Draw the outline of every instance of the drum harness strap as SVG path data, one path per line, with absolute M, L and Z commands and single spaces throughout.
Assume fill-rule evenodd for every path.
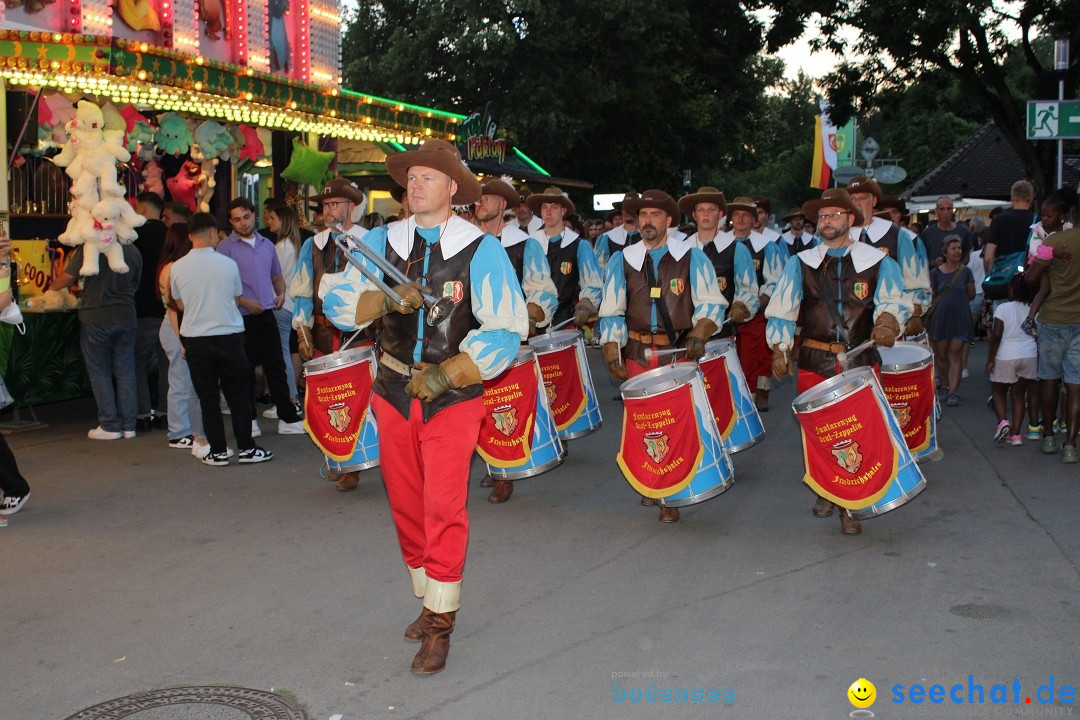
M 687 330 L 676 336 L 671 318 L 666 304 L 662 299 L 662 291 L 657 282 L 656 273 L 653 267 L 652 258 L 647 250 L 645 254 L 646 277 L 650 290 L 650 295 L 658 317 L 662 324 L 668 339 L 672 347 L 679 347 L 690 331 Z

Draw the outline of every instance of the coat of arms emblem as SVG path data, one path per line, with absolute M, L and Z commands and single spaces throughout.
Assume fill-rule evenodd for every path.
M 455 304 L 461 301 L 463 297 L 463 285 L 461 281 L 448 281 L 444 283 L 443 290 L 443 297 L 447 297 L 452 299 Z
M 572 263 L 568 261 L 565 261 L 560 264 L 560 271 L 563 275 L 567 275 L 571 274 L 573 267 Z
M 671 292 L 677 295 L 681 295 L 685 288 L 685 283 L 684 279 L 680 278 L 676 278 L 671 280 L 669 284 Z
M 342 404 L 332 406 L 327 409 L 330 424 L 337 431 L 343 433 L 347 430 L 351 421 L 350 408 L 346 405 Z
M 865 300 L 869 294 L 869 284 L 865 282 L 856 282 L 853 286 L 853 292 L 855 296 L 861 300 Z
M 911 409 L 909 404 L 903 403 L 890 406 L 902 429 L 906 429 L 911 420 Z
M 860 447 L 858 441 L 852 440 L 845 440 L 834 444 L 832 452 L 836 459 L 838 465 L 846 471 L 852 474 L 857 473 L 863 459 L 863 455 L 860 451 Z
M 518 419 L 516 415 L 517 408 L 508 405 L 504 405 L 495 408 L 491 415 L 496 430 L 509 437 L 513 434 L 518 425 Z
M 652 460 L 657 463 L 662 463 L 666 457 L 670 449 L 668 443 L 669 435 L 658 432 L 654 432 L 645 434 L 643 441 L 646 447 L 646 451 Z

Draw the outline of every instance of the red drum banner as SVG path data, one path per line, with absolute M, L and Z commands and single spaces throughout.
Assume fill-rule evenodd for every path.
M 559 350 L 537 354 L 551 410 L 555 420 L 557 430 L 562 431 L 571 425 L 581 414 L 585 408 L 587 400 L 581 369 L 578 364 L 577 345 L 573 345 Z
M 931 442 L 931 414 L 934 410 L 933 375 L 933 365 L 928 363 L 925 367 L 915 370 L 897 373 L 882 372 L 880 378 L 887 399 L 892 410 L 896 416 L 905 438 L 906 446 L 913 452 L 919 452 L 929 447 Z
M 481 426 L 477 450 L 486 463 L 494 467 L 509 468 L 524 464 L 530 459 L 532 433 L 536 415 L 538 384 L 534 362 L 530 356 L 529 361 L 510 368 L 496 378 L 484 383 L 483 401 L 486 412 Z
M 734 427 L 737 417 L 737 413 L 725 356 L 721 355 L 715 358 L 700 362 L 699 366 L 704 378 L 704 385 L 709 404 L 715 417 L 716 425 L 722 439 L 726 440 Z
M 691 384 L 685 384 L 673 390 L 648 397 L 624 397 L 623 430 L 617 461 L 627 480 L 637 492 L 651 498 L 663 498 L 677 493 L 690 484 L 696 474 L 704 453 L 704 446 L 700 437 Z
M 372 387 L 371 367 L 368 360 L 325 372 L 307 375 L 304 414 L 304 427 L 313 441 L 327 457 L 339 462 L 349 460 L 353 454 L 364 416 L 368 409 Z
M 897 472 L 899 457 L 882 405 L 872 386 L 865 386 L 840 400 L 820 409 L 796 413 L 802 429 L 806 473 L 803 480 L 819 495 L 845 508 L 856 510 L 870 506 L 883 497 Z

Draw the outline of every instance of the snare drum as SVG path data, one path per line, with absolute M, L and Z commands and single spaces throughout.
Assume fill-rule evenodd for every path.
M 726 491 L 733 483 L 733 471 L 728 454 L 721 441 L 705 391 L 703 377 L 694 364 L 682 363 L 647 371 L 623 383 L 620 389 L 624 406 L 622 439 L 617 461 L 627 480 L 637 492 L 657 500 L 659 505 L 677 507 L 700 503 Z M 689 431 L 687 420 L 690 416 L 696 419 L 696 432 Z
M 765 431 L 738 358 L 734 339 L 719 339 L 707 342 L 704 356 L 698 362 L 704 378 L 704 385 L 722 441 L 728 452 L 735 453 L 753 446 L 763 439 Z
M 878 348 L 881 359 L 880 373 L 882 389 L 903 433 L 907 446 L 920 462 L 931 459 L 938 459 L 941 455 L 936 438 L 936 423 L 933 354 L 929 348 L 915 342 L 896 342 L 892 348 L 884 347 Z
M 327 469 L 334 475 L 369 469 L 379 465 L 378 431 L 374 414 L 370 408 L 371 387 L 376 374 L 376 356 L 374 348 L 368 346 L 344 350 L 310 360 L 303 365 L 307 384 L 304 425 L 312 439 L 323 453 Z M 335 438 L 347 437 L 356 432 L 356 439 L 340 452 L 328 452 L 330 441 L 324 436 L 329 435 Z
M 559 435 L 564 441 L 585 436 L 599 429 L 602 423 L 598 400 L 585 351 L 582 333 L 577 330 L 562 330 L 528 339 L 529 345 L 535 350 L 542 373 L 544 386 Z
M 925 347 L 930 348 L 930 343 L 927 330 L 924 330 L 919 333 L 907 336 L 905 336 L 905 342 L 913 343 L 925 346 Z
M 551 412 L 535 352 L 530 346 L 521 347 L 510 367 L 496 378 L 484 382 L 484 395 L 485 415 L 481 425 L 477 450 L 486 463 L 490 476 L 496 479 L 515 480 L 534 476 L 559 466 L 566 454 Z
M 828 379 L 796 397 L 793 408 L 801 427 L 806 469 L 804 480 L 817 494 L 849 510 L 851 517 L 861 520 L 882 514 L 908 502 L 925 488 L 925 480 L 906 445 L 899 425 L 872 370 L 868 368 L 857 368 Z

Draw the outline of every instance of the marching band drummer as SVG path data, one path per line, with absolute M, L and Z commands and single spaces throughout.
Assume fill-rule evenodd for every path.
M 549 326 L 558 305 L 557 293 L 546 256 L 538 241 L 524 232 L 516 224 L 507 224 L 504 218 L 504 211 L 518 202 L 518 192 L 504 179 L 493 179 L 481 184 L 482 195 L 476 206 L 476 217 L 482 230 L 498 238 L 509 257 L 526 299 L 531 334 L 535 334 L 536 328 Z M 494 487 L 488 498 L 489 502 L 497 504 L 504 503 L 512 496 L 513 482 L 504 478 L 494 479 L 488 474 L 481 482 L 482 487 Z
M 797 392 L 801 393 L 839 372 L 836 354 L 871 339 L 879 346 L 892 347 L 912 309 L 910 297 L 903 288 L 900 266 L 885 253 L 867 244 L 853 241 L 849 229 L 863 221 L 861 212 L 844 189 L 827 189 L 820 200 L 807 201 L 802 208 L 807 218 L 817 222 L 818 234 L 823 243 L 799 253 L 789 259 L 779 279 L 771 302 L 765 311 L 768 341 L 773 350 L 773 374 L 778 378 L 791 374 L 793 367 L 789 349 L 793 346 L 795 325 L 801 314 L 801 343 L 798 355 Z M 840 508 L 841 531 L 845 534 L 860 534 L 862 524 Z M 877 352 L 870 350 L 850 358 L 849 365 L 853 368 L 878 364 Z M 834 504 L 819 496 L 811 511 L 817 518 L 832 515 Z
M 326 318 L 343 331 L 363 327 L 382 317 L 381 356 L 371 404 L 378 420 L 381 468 L 403 558 L 409 571 L 415 596 L 423 599 L 422 613 L 405 631 L 406 640 L 423 642 L 410 667 L 415 674 L 433 674 L 444 669 L 455 623 L 469 531 L 466 501 L 471 458 L 476 446 L 484 413 L 482 381 L 499 375 L 511 364 L 529 330 L 526 302 L 507 255 L 497 240 L 451 212 L 451 205 L 470 204 L 481 198 L 480 184 L 464 164 L 457 149 L 447 141 L 429 139 L 417 150 L 388 155 L 385 167 L 392 178 L 405 187 L 413 215 L 407 220 L 371 230 L 361 241 L 414 281 L 394 287 L 403 304 L 396 303 L 351 265 L 342 275 L 325 275 L 319 289 Z M 419 286 L 435 287 L 437 296 L 454 298 L 456 304 L 446 320 L 431 328 Z
M 323 312 L 322 303 L 313 290 L 318 288 L 324 274 L 342 272 L 346 265 L 342 252 L 331 239 L 331 232 L 328 228 L 303 242 L 297 261 L 296 270 L 289 288 L 294 300 L 292 325 L 297 333 L 299 354 L 303 362 L 338 351 L 342 341 L 342 333 L 329 322 Z M 329 181 L 321 194 L 312 199 L 321 204 L 325 225 L 341 224 L 344 234 L 354 240 L 360 240 L 367 231 L 351 221 L 354 209 L 364 201 L 361 191 L 351 182 L 343 178 L 336 178 Z M 330 479 L 337 479 L 336 487 L 337 491 L 352 491 L 358 487 L 359 471 L 330 475 Z
M 660 365 L 657 356 L 646 359 L 645 351 L 685 346 L 687 360 L 695 361 L 704 355 L 706 342 L 715 334 L 727 308 L 727 301 L 720 291 L 712 264 L 702 251 L 685 241 L 668 241 L 667 228 L 678 220 L 679 209 L 674 199 L 664 191 L 646 190 L 640 198 L 624 201 L 623 211 L 637 215 L 642 241 L 612 256 L 607 267 L 598 327 L 606 361 L 612 378 L 620 382 Z M 678 522 L 678 508 L 661 506 L 660 522 Z M 655 500 L 643 496 L 641 505 L 656 505 Z
M 723 193 L 715 187 L 704 186 L 680 199 L 677 206 L 681 212 L 694 218 L 698 231 L 685 240 L 702 251 L 712 263 L 719 287 L 729 306 L 727 318 L 719 333 L 718 337 L 728 337 L 733 334 L 735 325 L 746 322 L 754 317 L 760 308 L 758 283 L 751 254 L 745 245 L 735 242 L 734 234 L 720 231 L 720 225 L 726 213 L 726 202 Z
M 544 226 L 531 234 L 545 251 L 556 287 L 559 304 L 552 322 L 558 325 L 572 317 L 577 328 L 583 328 L 597 312 L 602 293 L 602 273 L 592 246 L 587 239 L 583 239 L 570 227 L 564 223 L 565 214 L 574 212 L 575 207 L 571 200 L 557 187 L 549 187 L 542 193 L 529 194 L 525 202 L 532 212 L 543 218 Z
M 615 227 L 598 237 L 594 248 L 598 263 L 603 271 L 611 256 L 640 240 L 640 234 L 637 228 L 637 220 L 635 216 L 626 212 L 622 217 L 622 225 Z M 612 204 L 616 212 L 622 212 L 623 203 L 627 200 L 640 197 L 639 193 L 631 191 L 625 194 L 623 200 Z

